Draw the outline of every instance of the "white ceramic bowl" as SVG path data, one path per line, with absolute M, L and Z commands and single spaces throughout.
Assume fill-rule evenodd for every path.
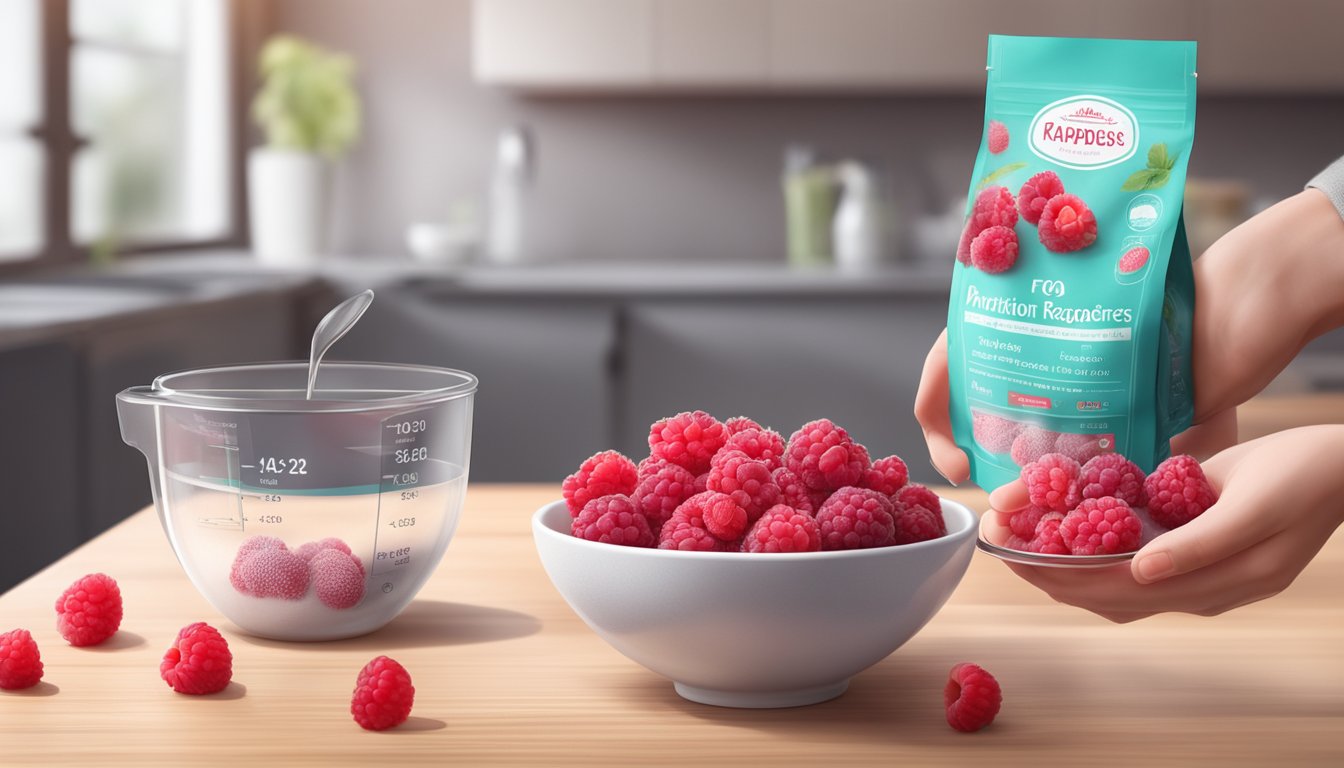
M 767 554 L 685 552 L 623 547 L 586 541 L 570 535 L 571 518 L 563 502 L 551 503 L 534 513 L 533 533 L 542 564 L 561 595 L 593 630 L 628 658 L 673 681 L 677 692 L 686 699 L 719 706 L 758 708 L 799 706 L 828 700 L 844 693 L 851 677 L 885 658 L 917 633 L 943 605 L 963 577 L 975 548 L 976 519 L 965 506 L 943 499 L 942 508 L 949 534 L 936 540 L 895 547 L 838 552 Z

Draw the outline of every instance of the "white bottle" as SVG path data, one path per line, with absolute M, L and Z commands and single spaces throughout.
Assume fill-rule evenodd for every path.
M 532 180 L 533 170 L 532 144 L 526 128 L 515 127 L 502 132 L 498 140 L 490 191 L 490 220 L 487 247 L 487 253 L 492 261 L 506 264 L 519 263 L 525 258 L 525 197 Z
M 854 161 L 844 161 L 837 166 L 837 173 L 843 192 L 832 223 L 833 254 L 836 264 L 843 270 L 868 270 L 886 263 L 888 259 L 888 215 L 874 175 L 868 168 Z

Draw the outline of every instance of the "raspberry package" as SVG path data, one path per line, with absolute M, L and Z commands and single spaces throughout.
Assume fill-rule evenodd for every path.
M 1014 442 L 1027 425 L 983 411 L 972 411 L 974 441 L 990 453 L 1002 454 L 1010 451 Z
M 999 154 L 1007 150 L 1010 140 L 1009 130 L 1002 122 L 991 120 L 987 129 L 988 141 L 988 148 L 991 154 Z
M 1058 433 L 1035 426 L 1026 426 L 1014 440 L 1010 448 L 1011 459 L 1017 466 L 1024 467 L 1046 455 L 1055 451 L 1057 441 L 1059 437 Z

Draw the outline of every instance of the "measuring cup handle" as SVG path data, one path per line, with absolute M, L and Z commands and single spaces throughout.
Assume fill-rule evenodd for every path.
M 155 414 L 158 398 L 157 393 L 150 386 L 137 386 L 126 389 L 116 396 L 118 417 L 123 441 L 127 444 L 138 449 L 152 460 L 157 454 L 158 446 L 157 428 Z

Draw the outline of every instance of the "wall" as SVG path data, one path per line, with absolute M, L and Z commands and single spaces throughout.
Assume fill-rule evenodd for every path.
M 484 196 L 496 134 L 509 124 L 524 123 L 534 129 L 540 172 L 530 208 L 532 243 L 544 258 L 617 259 L 779 260 L 783 251 L 783 217 L 778 181 L 782 149 L 790 141 L 806 140 L 826 152 L 864 157 L 886 170 L 905 217 L 938 211 L 954 196 L 964 193 L 978 140 L 983 106 L 979 97 L 666 97 L 527 98 L 474 85 L 470 76 L 470 0 L 276 0 L 265 9 L 269 29 L 303 35 L 353 54 L 360 64 L 359 85 L 365 102 L 366 136 L 343 168 L 337 196 L 336 248 L 345 254 L 402 254 L 404 229 L 411 221 L 443 219 L 452 199 Z M 1220 98 L 1201 101 L 1191 175 L 1250 179 L 1258 195 L 1277 198 L 1294 192 L 1313 172 L 1344 151 L 1344 98 Z

